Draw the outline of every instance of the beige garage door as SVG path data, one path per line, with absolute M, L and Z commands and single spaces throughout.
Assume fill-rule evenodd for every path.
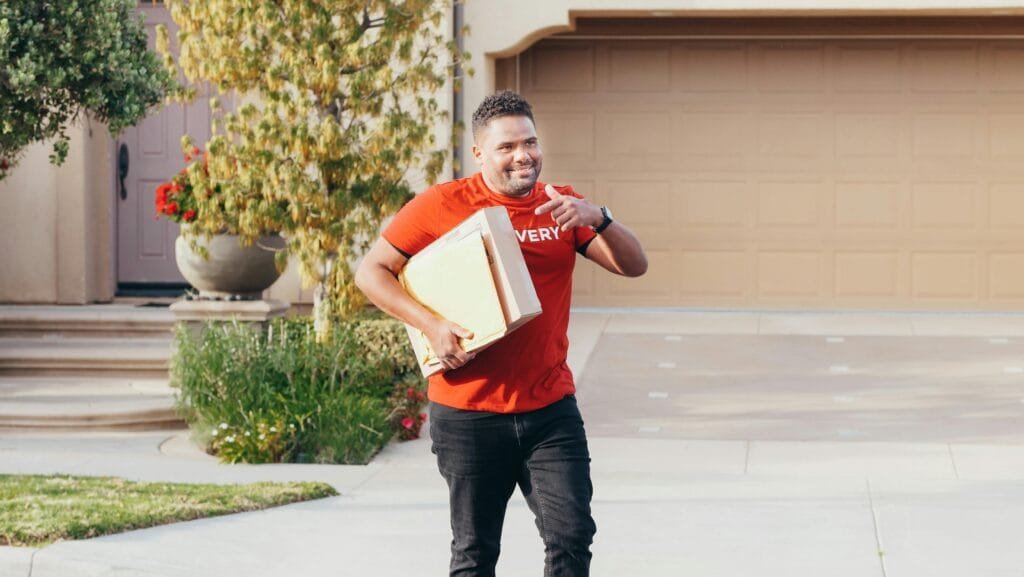
M 582 265 L 575 281 L 577 305 L 857 309 L 1024 309 L 1024 43 L 1010 40 L 622 40 L 548 39 L 498 67 L 500 78 L 511 79 L 534 104 L 545 154 L 545 180 L 573 184 L 588 197 L 612 207 L 615 215 L 638 233 L 648 249 L 650 273 L 640 280 L 618 279 Z

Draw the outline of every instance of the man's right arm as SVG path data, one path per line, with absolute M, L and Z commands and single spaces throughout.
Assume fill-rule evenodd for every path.
M 408 259 L 385 239 L 379 237 L 364 258 L 356 272 L 355 283 L 371 302 L 386 313 L 422 331 L 428 339 L 435 353 L 447 370 L 459 368 L 471 360 L 475 355 L 466 353 L 459 344 L 459 338 L 472 338 L 472 333 L 456 324 L 434 315 L 409 296 L 396 278 Z

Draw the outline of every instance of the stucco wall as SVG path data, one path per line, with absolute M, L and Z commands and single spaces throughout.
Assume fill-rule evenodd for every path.
M 52 147 L 47 143 L 30 146 L 18 167 L 0 186 L 0 245 L 4 246 L 0 262 L 0 302 L 17 303 L 58 303 L 75 304 L 110 300 L 113 296 L 111 220 L 112 200 L 109 153 L 109 135 L 103 126 L 93 122 L 91 126 L 75 126 L 70 129 L 71 145 L 68 158 L 61 167 L 52 167 L 47 159 Z

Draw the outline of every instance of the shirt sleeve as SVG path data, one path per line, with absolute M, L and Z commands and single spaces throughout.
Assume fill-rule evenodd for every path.
M 440 236 L 432 224 L 438 222 L 437 213 L 439 209 L 438 199 L 439 194 L 431 188 L 415 197 L 408 202 L 398 211 L 393 219 L 382 232 L 382 237 L 407 257 L 413 256 Z

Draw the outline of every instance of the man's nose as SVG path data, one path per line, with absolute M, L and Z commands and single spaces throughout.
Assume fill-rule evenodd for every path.
M 532 162 L 532 159 L 526 146 L 517 146 L 514 151 L 514 161 L 521 163 L 528 162 Z

